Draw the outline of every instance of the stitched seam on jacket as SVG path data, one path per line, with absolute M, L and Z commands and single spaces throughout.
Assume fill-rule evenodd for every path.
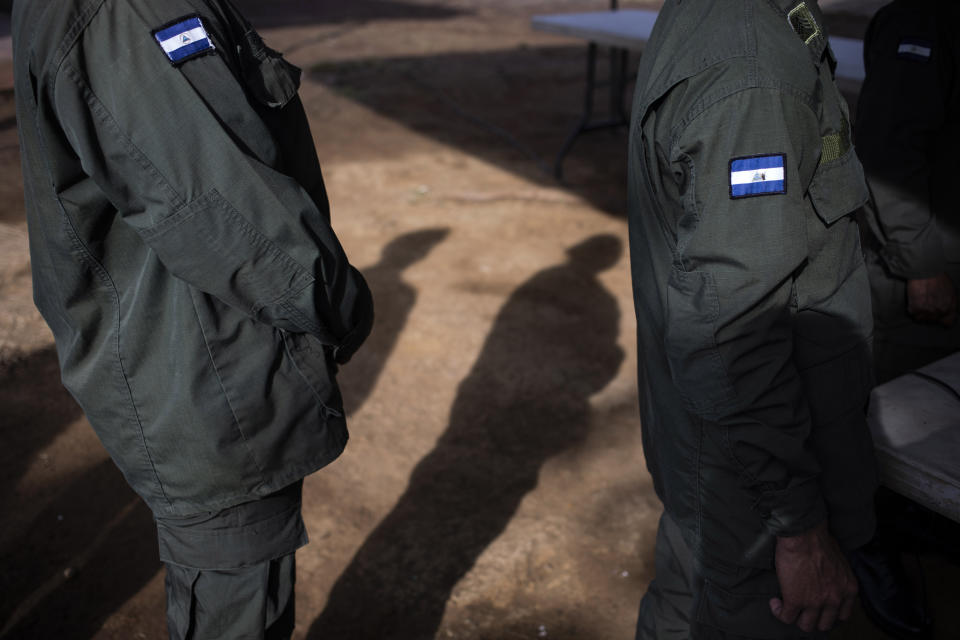
M 56 199 L 69 231 L 70 243 L 81 252 L 81 257 L 105 284 L 109 284 L 116 307 L 116 355 L 118 368 L 130 403 L 129 407 L 136 425 L 142 447 L 140 452 L 152 472 L 160 497 L 169 505 L 171 504 L 157 472 L 156 466 L 147 447 L 143 425 L 123 363 L 121 352 L 121 312 L 120 297 L 115 283 L 107 271 L 93 255 L 80 239 L 72 220 L 67 212 L 58 194 Z M 102 5 L 102 0 L 99 4 L 89 6 L 89 15 L 74 24 L 75 38 L 81 33 L 91 18 Z M 46 150 L 46 143 L 39 124 L 39 110 L 35 122 L 38 138 L 43 148 L 43 155 L 49 177 L 53 175 Z
M 243 233 L 246 238 L 252 242 L 255 247 L 266 251 L 286 268 L 294 272 L 304 274 L 313 279 L 309 274 L 309 270 L 279 248 L 275 243 L 262 233 L 241 214 L 217 190 L 213 189 L 182 208 L 175 214 L 166 218 L 157 224 L 143 231 L 143 236 L 147 239 L 154 238 L 163 234 L 178 226 L 206 209 L 203 205 L 214 206 L 219 204 L 225 213 L 233 220 Z M 169 220 L 175 216 L 176 220 Z
M 310 281 L 299 287 L 292 286 L 286 291 L 260 305 L 254 308 L 256 313 L 265 307 L 276 305 L 291 304 L 290 300 L 297 297 L 301 293 L 307 289 L 311 288 L 316 282 L 315 278 L 306 274 Z
M 174 210 L 178 210 L 186 204 L 184 198 L 174 190 L 169 181 L 123 131 L 113 116 L 106 108 L 86 81 L 79 69 L 70 64 L 64 64 L 64 72 L 74 83 L 81 92 L 91 111 L 104 125 L 111 129 L 116 138 L 121 142 L 132 159 L 146 172 L 155 179 L 171 201 Z
M 82 261 L 86 263 L 110 289 L 111 297 L 116 310 L 116 355 L 118 368 L 125 390 L 130 402 L 129 408 L 135 421 L 142 446 L 141 454 L 152 471 L 162 498 L 170 505 L 170 501 L 166 493 L 147 445 L 143 425 L 124 366 L 121 345 L 122 329 L 120 296 L 116 285 L 109 273 L 93 255 L 81 240 L 74 224 L 58 196 L 57 201 L 61 209 L 70 242 L 80 253 Z
M 315 279 L 308 270 L 283 251 L 245 219 L 217 190 L 213 190 L 197 198 L 155 225 L 142 231 L 141 235 L 147 241 L 160 237 L 195 217 L 204 213 L 211 207 L 218 206 L 250 242 L 256 248 L 264 250 L 270 258 L 275 260 L 294 275 L 295 283 L 269 300 L 255 300 L 249 312 L 255 316 L 262 308 L 287 300 L 315 283 Z M 223 248 L 208 231 L 204 231 L 204 236 L 210 245 Z M 304 284 L 300 284 L 304 279 L 308 281 Z
M 319 391 L 315 388 L 308 375 L 304 371 L 293 354 L 294 348 L 284 338 L 284 346 L 296 371 L 309 389 L 324 412 L 324 417 L 327 418 L 331 415 L 335 417 L 343 417 L 343 413 L 335 408 L 330 406 L 320 395 Z M 312 355 L 317 353 L 308 344 L 306 350 Z M 329 375 L 332 387 L 336 385 L 335 376 Z M 320 353 L 318 357 L 326 358 L 326 353 Z M 324 365 L 326 368 L 326 361 Z
M 65 59 L 73 49 L 82 34 L 86 29 L 93 18 L 105 4 L 105 0 L 96 0 L 79 13 L 77 19 L 65 35 L 64 40 L 54 56 L 52 66 L 55 72 L 59 72 L 60 67 Z M 56 6 L 56 3 L 50 3 L 50 7 Z
M 297 322 L 311 333 L 319 338 L 321 335 L 326 333 L 322 326 L 307 316 L 288 300 L 280 303 L 280 306 L 288 312 Z
M 109 285 L 116 311 L 116 355 L 119 371 L 125 390 L 130 402 L 129 408 L 136 423 L 142 447 L 141 451 L 154 476 L 158 488 L 163 499 L 170 505 L 169 499 L 163 486 L 146 442 L 145 434 L 143 425 L 123 362 L 121 339 L 122 335 L 121 306 L 119 293 L 116 285 L 109 273 L 82 242 L 72 220 L 67 212 L 58 196 L 57 201 L 60 207 L 67 227 L 70 241 L 81 253 L 83 260 L 105 283 Z
M 696 503 L 697 525 L 697 539 L 703 541 L 703 530 L 702 526 L 703 514 L 703 498 L 702 494 L 703 488 L 703 471 L 702 466 L 704 430 L 704 420 L 698 417 L 698 427 L 697 456 L 697 490 Z
M 260 475 L 258 486 L 262 486 L 265 473 L 262 466 L 257 459 L 241 424 L 241 421 L 235 408 L 232 400 L 224 382 L 205 328 L 199 313 L 194 296 L 191 290 L 190 300 L 208 355 L 210 362 L 229 408 L 238 432 L 242 439 L 248 454 L 255 467 Z
M 808 95 L 791 86 L 772 83 L 754 83 L 747 81 L 741 81 L 724 87 L 710 94 L 693 105 L 670 131 L 670 147 L 675 150 L 687 129 L 699 118 L 722 102 L 740 94 L 750 91 L 771 91 L 791 98 L 815 114 L 814 103 Z

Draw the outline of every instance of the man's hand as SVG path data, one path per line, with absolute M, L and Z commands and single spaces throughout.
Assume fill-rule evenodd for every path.
M 951 279 L 944 272 L 933 277 L 924 279 L 913 279 L 907 281 L 907 311 L 917 322 L 938 322 L 946 326 L 952 326 L 957 319 L 958 301 L 956 289 Z
M 770 602 L 771 611 L 782 623 L 795 624 L 804 632 L 831 630 L 838 618 L 844 622 L 851 616 L 856 599 L 858 589 L 857 582 L 837 543 L 830 534 L 825 522 L 812 530 L 798 536 L 777 538 L 775 565 L 783 599 L 774 597 Z

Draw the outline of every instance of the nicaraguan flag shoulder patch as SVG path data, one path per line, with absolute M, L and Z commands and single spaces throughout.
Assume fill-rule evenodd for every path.
M 914 38 L 904 38 L 899 44 L 897 53 L 900 58 L 922 62 L 926 62 L 930 60 L 933 50 L 933 46 L 932 42 L 926 40 Z
M 772 154 L 733 158 L 730 162 L 730 198 L 735 199 L 754 196 L 782 194 L 786 193 L 786 154 Z
M 193 58 L 213 52 L 216 48 L 209 36 L 199 15 L 194 15 L 180 18 L 169 24 L 156 30 L 152 34 L 172 64 L 177 65 Z

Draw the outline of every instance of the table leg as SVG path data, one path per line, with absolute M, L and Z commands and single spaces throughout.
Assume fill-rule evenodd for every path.
M 588 46 L 586 88 L 584 103 L 584 111 L 579 121 L 568 136 L 557 156 L 554 167 L 554 174 L 558 181 L 563 181 L 563 161 L 581 134 L 587 132 L 602 129 L 611 129 L 629 125 L 629 119 L 624 106 L 624 89 L 626 82 L 626 71 L 629 60 L 627 49 L 615 48 L 611 49 L 609 88 L 609 115 L 608 119 L 592 123 L 594 103 L 594 94 L 597 86 L 596 73 L 597 44 L 592 42 Z
M 566 155 L 570 150 L 581 133 L 587 130 L 592 115 L 595 86 L 595 76 L 597 47 L 596 43 L 592 42 L 588 46 L 586 88 L 584 107 L 584 112 L 579 122 L 568 136 L 556 158 L 554 172 L 557 179 L 562 182 L 563 176 L 562 164 Z

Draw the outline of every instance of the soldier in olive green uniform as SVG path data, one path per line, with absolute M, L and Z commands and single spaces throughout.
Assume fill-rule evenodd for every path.
M 633 280 L 638 324 L 639 378 L 644 449 L 656 490 L 665 507 L 657 540 L 656 576 L 641 605 L 637 638 L 794 638 L 817 634 L 850 615 L 857 587 L 840 548 L 856 548 L 872 538 L 875 520 L 872 507 L 877 475 L 863 409 L 871 383 L 869 288 L 853 214 L 868 198 L 863 172 L 852 147 L 847 107 L 832 78 L 835 64 L 817 5 L 796 0 L 667 0 L 641 62 L 630 137 L 629 212 Z
M 960 5 L 952 0 L 898 0 L 884 7 L 872 20 L 865 42 L 866 78 L 860 95 L 856 124 L 856 143 L 873 195 L 873 201 L 865 210 L 863 232 L 873 296 L 876 329 L 875 350 L 878 378 L 881 382 L 960 350 L 960 327 L 957 323 L 957 288 L 960 283 L 960 206 L 955 191 L 960 168 L 960 42 L 955 29 L 960 20 Z
M 334 373 L 362 343 L 372 324 L 372 300 L 361 275 L 351 267 L 331 227 L 323 181 L 303 108 L 298 98 L 299 71 L 266 46 L 227 0 L 16 0 L 13 13 L 16 91 L 36 302 L 55 335 L 64 384 L 76 398 L 121 471 L 157 517 L 161 558 L 167 566 L 168 618 L 171 638 L 283 638 L 293 631 L 294 551 L 307 541 L 299 510 L 301 478 L 337 458 L 348 437 Z

